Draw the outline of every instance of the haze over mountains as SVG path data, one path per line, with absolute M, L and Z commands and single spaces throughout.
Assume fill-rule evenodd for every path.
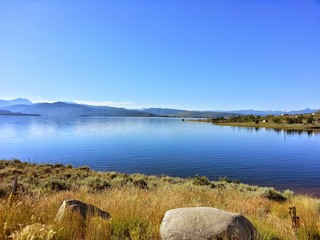
M 29 115 L 33 116 L 60 117 L 81 117 L 92 116 L 137 117 L 160 117 L 203 118 L 229 117 L 233 115 L 245 115 L 249 114 L 265 116 L 266 115 L 280 115 L 286 113 L 283 111 L 270 111 L 248 110 L 222 111 L 191 111 L 178 109 L 156 108 L 152 108 L 136 110 L 104 106 L 97 106 L 85 105 L 67 102 L 43 103 L 33 103 L 27 99 L 18 98 L 11 100 L 0 100 L 0 115 L 7 115 L 24 116 Z M 308 108 L 303 110 L 287 112 L 289 114 L 297 114 L 312 113 L 317 111 L 317 109 L 310 109 Z
M 20 105 L 18 104 L 25 105 L 32 105 L 33 103 L 27 99 L 19 98 L 11 100 L 1 100 L 0 98 L 0 107 L 5 107 L 15 105 Z

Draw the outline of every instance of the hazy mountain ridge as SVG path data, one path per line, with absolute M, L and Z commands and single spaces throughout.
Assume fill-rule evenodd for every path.
M 166 117 L 172 117 L 191 118 L 208 118 L 227 117 L 231 116 L 236 113 L 231 113 L 220 111 L 196 111 L 184 110 L 176 109 L 158 108 L 151 108 L 147 109 L 143 109 L 142 111 L 148 113 L 159 116 Z
M 0 100 L 0 107 L 4 107 L 9 106 L 21 104 L 24 105 L 32 105 L 33 103 L 27 99 L 21 98 L 16 98 L 18 99 L 8 100 Z
M 290 114 L 306 114 L 319 111 L 319 109 L 311 109 L 307 108 L 303 110 L 291 111 L 287 112 L 283 111 L 277 111 L 269 110 L 265 111 L 257 110 L 251 110 L 217 111 L 193 111 L 180 109 L 160 108 L 152 108 L 135 110 L 105 106 L 95 106 L 80 104 L 69 102 L 41 103 L 33 103 L 27 99 L 19 98 L 11 100 L 0 100 L 0 110 L 8 111 L 0 115 L 39 115 L 51 117 L 62 117 L 69 116 L 73 117 L 78 116 L 99 116 L 132 117 L 170 117 L 193 118 L 212 118 L 223 117 L 227 118 L 234 115 L 249 115 L 249 114 L 262 116 L 269 115 L 280 115 L 285 113 Z
M 17 112 L 13 112 L 6 110 L 1 110 L 0 108 L 0 115 L 9 116 L 42 116 L 38 114 L 28 114 Z
M 29 114 L 39 114 L 43 116 L 52 117 L 61 117 L 66 116 L 70 117 L 89 116 L 108 116 L 131 117 L 149 117 L 153 115 L 139 111 L 135 110 L 130 110 L 122 108 L 104 107 L 100 107 L 61 102 L 56 102 L 54 103 L 38 103 L 30 105 L 13 105 L 0 108 L 6 110 L 13 112 L 19 112 Z

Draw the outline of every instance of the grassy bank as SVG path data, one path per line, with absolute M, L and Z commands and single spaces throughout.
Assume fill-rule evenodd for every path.
M 74 168 L 70 166 L 44 164 L 42 165 L 2 160 L 0 164 L 0 239 L 6 239 L 13 235 L 17 239 L 27 239 L 21 231 L 24 227 L 33 223 L 40 223 L 46 226 L 40 231 L 36 231 L 28 235 L 41 235 L 43 239 L 159 239 L 159 227 L 164 214 L 169 209 L 181 207 L 204 206 L 214 207 L 243 214 L 253 222 L 263 239 L 320 239 L 320 200 L 306 196 L 296 196 L 291 191 L 279 192 L 273 189 L 247 185 L 230 181 L 224 178 L 216 182 L 209 181 L 206 177 L 196 177 L 188 179 L 174 178 L 166 176 L 149 176 L 138 174 L 129 175 L 112 172 L 95 172 L 86 167 Z M 109 221 L 93 217 L 83 221 L 77 216 L 72 216 L 72 221 L 68 220 L 55 224 L 54 219 L 58 209 L 63 200 L 74 198 L 94 205 L 109 212 L 113 219 Z M 301 222 L 300 228 L 295 232 L 291 225 L 291 220 L 288 213 L 291 206 L 295 206 Z M 11 184 L 14 177 L 18 177 L 18 189 L 16 195 L 11 195 Z

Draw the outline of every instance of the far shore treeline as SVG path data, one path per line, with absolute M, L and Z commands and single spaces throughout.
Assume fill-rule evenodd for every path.
M 305 131 L 320 131 L 320 113 L 314 113 L 310 114 L 297 114 L 291 115 L 287 114 L 283 114 L 280 116 L 269 115 L 265 116 L 253 115 L 252 114 L 248 115 L 234 115 L 228 118 L 223 117 L 202 119 L 192 120 L 190 121 L 206 122 L 210 122 L 218 125 L 250 127 L 261 128 L 261 127 L 268 128 L 288 130 Z

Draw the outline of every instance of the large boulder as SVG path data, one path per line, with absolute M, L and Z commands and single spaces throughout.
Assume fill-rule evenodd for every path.
M 160 233 L 163 240 L 180 240 L 184 239 L 201 240 L 207 239 L 214 240 L 226 239 L 239 240 L 251 240 L 258 239 L 256 230 L 250 221 L 241 214 L 227 212 L 219 209 L 207 207 L 195 207 L 191 208 L 183 208 L 173 209 L 166 212 L 160 227 Z
M 85 219 L 89 216 L 96 216 L 100 217 L 104 219 L 110 219 L 111 217 L 109 213 L 98 208 L 90 204 L 87 204 L 78 200 L 71 199 L 69 200 L 64 200 L 59 209 L 55 219 L 56 222 L 62 220 L 65 215 L 68 211 L 77 212 Z

